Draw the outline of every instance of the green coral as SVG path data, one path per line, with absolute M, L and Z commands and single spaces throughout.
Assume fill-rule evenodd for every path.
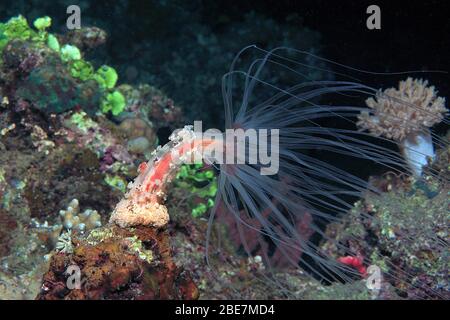
M 97 245 L 97 244 L 114 237 L 115 235 L 114 231 L 110 228 L 96 228 L 96 229 L 91 230 L 86 239 L 87 243 L 93 246 Z
M 35 33 L 29 26 L 27 20 L 21 15 L 11 18 L 7 23 L 3 25 L 3 34 L 9 39 L 14 39 L 27 40 L 31 38 Z
M 151 250 L 146 250 L 142 242 L 137 236 L 135 236 L 131 237 L 125 238 L 126 241 L 130 243 L 128 247 L 130 251 L 136 254 L 137 254 L 140 259 L 150 263 L 154 260 L 153 253 Z
M 94 76 L 94 79 L 98 82 L 101 87 L 108 89 L 113 89 L 115 86 L 118 79 L 118 77 L 117 73 L 114 68 L 110 67 L 106 65 L 104 65 L 98 69 Z
M 213 170 L 204 168 L 203 164 L 196 164 L 192 165 L 182 165 L 175 179 L 175 185 L 180 188 L 185 190 L 201 199 L 200 203 L 190 203 L 192 217 L 199 217 L 206 213 L 208 209 L 213 207 L 215 203 L 214 199 L 217 192 L 217 179 Z
M 94 128 L 97 124 L 90 118 L 88 116 L 85 112 L 81 111 L 82 112 L 73 113 L 69 119 L 70 123 L 74 124 L 79 130 L 85 133 L 87 133 L 89 129 Z
M 102 100 L 101 107 L 102 112 L 105 113 L 111 111 L 113 115 L 117 115 L 121 113 L 124 109 L 126 105 L 125 99 L 123 95 L 118 91 L 115 91 L 111 93 L 108 93 L 104 99 Z
M 94 70 L 93 66 L 89 62 L 82 60 L 75 60 L 77 61 L 73 61 L 70 65 L 70 71 L 71 75 L 75 78 L 77 78 L 83 81 L 86 81 L 93 78 L 94 74 Z
M 57 52 L 61 51 L 60 50 L 60 45 L 58 40 L 57 37 L 51 34 L 49 34 L 47 38 L 47 46 L 51 49 Z
M 0 183 L 6 182 L 5 175 L 5 171 L 4 169 L 0 167 Z
M 27 20 L 22 16 L 21 15 L 12 18 L 5 23 L 0 23 L 0 51 L 2 51 L 9 41 L 13 39 L 27 40 L 31 38 L 35 34 L 29 26 Z
M 42 17 L 35 20 L 33 24 L 36 29 L 40 31 L 44 31 L 51 26 L 51 22 L 52 22 L 51 18 L 47 16 L 43 17 Z
M 5 34 L 4 32 L 5 28 L 5 25 L 0 23 L 0 53 L 6 45 L 8 43 L 9 39 Z
M 114 188 L 119 190 L 124 193 L 126 192 L 127 184 L 125 180 L 121 177 L 117 175 L 112 176 L 114 175 L 107 174 L 104 180 L 110 186 Z
M 18 17 L 13 17 L 5 23 L 0 23 L 0 51 L 4 48 L 9 41 L 14 39 L 23 40 L 31 40 L 35 42 L 42 42 L 47 39 L 47 33 L 44 31 L 51 26 L 51 18 L 47 16 L 36 19 L 33 24 L 38 31 L 38 33 L 30 27 L 26 18 L 21 15 L 16 16 Z
M 61 57 L 62 61 L 66 62 L 76 60 L 80 60 L 81 58 L 81 53 L 79 49 L 75 46 L 67 44 L 61 48 Z
M 118 90 L 112 91 L 107 91 L 113 89 L 116 85 L 118 78 L 117 72 L 114 68 L 104 65 L 92 75 L 92 79 L 96 80 L 100 87 L 106 90 L 106 94 L 103 98 L 101 104 L 101 109 L 103 113 L 107 113 L 110 111 L 115 116 L 119 115 L 124 109 L 126 105 L 126 100 L 122 93 Z
M 30 27 L 25 17 L 20 15 L 11 19 L 5 23 L 0 23 L 0 51 L 2 51 L 9 41 L 18 39 L 26 41 L 31 40 L 33 46 L 41 47 L 45 46 L 58 53 L 59 59 L 62 61 L 72 77 L 81 81 L 81 83 L 74 83 L 68 79 L 61 79 L 64 87 L 64 101 L 61 101 L 59 94 L 55 92 L 48 94 L 48 98 L 43 98 L 38 94 L 28 94 L 26 98 L 32 101 L 34 96 L 38 95 L 40 101 L 46 102 L 38 104 L 45 110 L 47 105 L 50 112 L 59 112 L 71 109 L 76 105 L 84 105 L 65 94 L 72 91 L 78 95 L 82 95 L 89 92 L 76 92 L 88 87 L 97 91 L 102 98 L 94 100 L 100 108 L 102 112 L 106 113 L 110 111 L 115 116 L 119 115 L 124 109 L 126 105 L 125 99 L 121 93 L 113 90 L 116 85 L 118 78 L 118 74 L 114 68 L 104 65 L 95 71 L 91 63 L 83 59 L 81 51 L 75 46 L 71 44 L 66 44 L 61 47 L 57 37 L 46 31 L 51 25 L 52 19 L 47 16 L 37 18 L 33 23 L 35 30 Z M 42 72 L 34 72 L 30 78 L 31 82 L 41 83 L 49 80 L 47 75 L 46 79 L 37 79 L 33 76 L 43 76 Z M 87 85 L 89 80 L 95 80 L 100 89 L 94 89 L 91 84 Z M 54 75 L 53 78 L 62 78 L 62 76 Z M 79 90 L 77 84 L 83 87 Z M 72 84 L 72 89 L 66 86 Z M 49 82 L 45 86 L 50 87 Z M 87 111 L 93 114 L 91 109 Z M 92 92 L 88 96 L 93 96 Z

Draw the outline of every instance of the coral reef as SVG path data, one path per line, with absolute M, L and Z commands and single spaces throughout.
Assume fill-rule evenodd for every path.
M 1 73 L 8 91 L 7 97 L 12 101 L 17 100 L 19 104 L 34 107 L 48 114 L 55 113 L 61 113 L 79 107 L 92 115 L 100 108 L 105 113 L 110 111 L 116 116 L 125 108 L 125 101 L 123 95 L 118 91 L 113 91 L 118 78 L 116 71 L 108 66 L 101 66 L 95 73 L 91 63 L 83 59 L 82 53 L 76 46 L 66 43 L 61 46 L 56 36 L 45 31 L 51 26 L 51 20 L 48 16 L 36 19 L 34 25 L 37 30 L 32 29 L 25 18 L 20 15 L 0 25 L 0 33 L 3 40 L 0 50 L 2 52 L 3 60 Z
M 327 286 L 314 279 L 307 273 L 297 269 L 285 268 L 286 264 L 281 255 L 274 254 L 271 258 L 270 265 L 277 264 L 277 271 L 270 273 L 270 269 L 262 257 L 267 256 L 267 247 L 261 248 L 252 256 L 244 254 L 237 248 L 242 241 L 238 235 L 230 238 L 230 228 L 233 232 L 233 224 L 218 223 L 213 227 L 209 251 L 209 264 L 205 264 L 207 220 L 201 218 L 193 219 L 185 213 L 191 208 L 188 201 L 179 202 L 178 190 L 170 190 L 166 204 L 171 216 L 171 221 L 168 227 L 171 234 L 171 242 L 173 250 L 173 258 L 176 264 L 189 271 L 199 290 L 199 299 L 313 299 L 330 299 L 334 300 L 353 299 L 363 300 L 377 298 L 367 289 L 365 279 L 345 284 L 337 283 Z M 381 298 L 392 299 L 399 299 L 391 285 L 384 283 L 385 288 Z M 256 234 L 251 234 L 245 238 L 254 240 Z M 257 248 L 256 244 L 252 249 Z
M 185 7 L 158 2 L 152 5 L 161 13 L 153 23 L 169 24 L 175 21 L 192 26 L 185 35 L 171 42 L 159 40 L 175 38 L 175 34 L 156 34 L 152 41 L 130 47 L 116 44 L 119 58 L 126 50 L 127 60 L 145 49 L 148 54 L 134 65 L 124 64 L 115 69 L 103 64 L 107 59 L 86 57 L 106 43 L 107 33 L 98 27 L 85 27 L 61 35 L 49 32 L 53 22 L 48 16 L 37 18 L 30 26 L 24 17 L 18 16 L 0 25 L 0 297 L 6 299 L 105 299 L 216 299 L 231 298 L 254 299 L 374 299 L 362 278 L 350 283 L 323 285 L 303 271 L 291 268 L 282 254 L 283 246 L 274 247 L 269 241 L 260 241 L 261 223 L 249 216 L 244 222 L 254 225 L 255 229 L 241 236 L 238 223 L 219 209 L 211 238 L 207 240 L 208 210 L 214 206 L 218 187 L 214 169 L 203 164 L 191 165 L 181 164 L 191 153 L 191 144 L 195 138 L 189 128 L 176 132 L 162 148 L 171 132 L 185 122 L 185 115 L 218 122 L 220 117 L 215 107 L 221 104 L 216 88 L 234 53 L 244 44 L 256 42 L 265 45 L 304 43 L 304 47 L 319 48 L 319 35 L 305 28 L 289 27 L 287 32 L 274 21 L 253 12 L 233 28 L 212 31 Z M 361 254 L 355 258 L 328 242 L 321 247 L 342 263 L 357 269 L 364 278 L 369 263 L 380 266 L 388 275 L 378 298 L 395 299 L 401 298 L 448 297 L 448 255 L 441 243 L 430 240 L 429 234 L 436 234 L 442 242 L 448 243 L 448 200 L 449 148 L 438 150 L 435 161 L 423 170 L 423 180 L 405 181 L 398 177 L 385 176 L 372 179 L 386 192 L 378 195 L 368 193 L 354 208 L 342 224 L 329 225 L 327 233 Z M 445 111 L 444 102 L 426 82 L 409 80 L 400 84 L 400 89 L 389 89 L 367 102 L 375 113 L 360 115 L 360 127 L 374 134 L 387 134 L 389 138 L 403 140 L 412 133 L 424 130 L 441 120 Z M 399 115 L 408 123 L 404 132 L 393 132 L 387 125 L 397 125 L 381 115 L 399 111 L 395 99 L 405 100 L 416 106 L 415 111 L 403 108 Z M 312 235 L 310 214 L 306 211 L 296 223 L 305 240 Z M 319 64 L 303 72 L 312 80 L 324 78 Z M 150 80 L 152 84 L 118 84 L 119 74 L 121 79 Z M 78 267 L 80 278 L 79 288 L 70 288 L 70 283 Z M 365 214 L 374 217 L 378 223 L 368 225 L 362 218 Z M 151 60 L 156 54 L 164 56 L 163 63 L 156 65 Z M 398 271 L 401 267 L 412 277 L 406 278 Z M 289 80 L 280 72 L 280 83 Z M 395 264 L 388 264 L 382 257 L 389 257 Z M 262 216 L 269 218 L 271 212 L 265 211 Z M 299 261 L 300 254 L 289 258 Z M 251 254 L 243 254 L 244 246 Z M 220 33 L 225 41 L 218 41 Z
M 118 118 L 123 122 L 132 121 L 127 125 L 123 124 L 123 129 L 131 133 L 132 138 L 137 138 L 138 130 L 144 130 L 144 134 L 139 135 L 147 138 L 153 145 L 155 141 L 155 133 L 161 129 L 167 127 L 170 133 L 175 129 L 182 126 L 184 118 L 181 108 L 175 104 L 173 100 L 169 98 L 160 90 L 147 84 L 142 84 L 135 86 L 125 84 L 118 86 L 118 90 L 124 95 L 126 102 L 126 106 L 124 111 Z M 131 131 L 130 125 L 136 125 L 135 129 Z
M 1 131 L 0 142 L 0 214 L 1 264 L 2 298 L 9 299 L 20 298 L 33 299 L 38 292 L 43 274 L 48 268 L 49 260 L 81 252 L 73 241 L 91 241 L 85 246 L 94 246 L 91 230 L 96 230 L 126 189 L 128 182 L 136 173 L 136 163 L 142 163 L 156 145 L 158 128 L 172 128 L 182 117 L 180 110 L 158 90 L 146 85 L 135 87 L 124 85 L 125 93 L 132 93 L 134 98 L 114 90 L 118 76 L 113 68 L 104 65 L 95 70 L 93 65 L 84 59 L 84 54 L 78 47 L 66 42 L 84 43 L 80 48 L 92 48 L 104 42 L 105 34 L 99 29 L 89 28 L 67 36 L 54 35 L 45 31 L 51 26 L 51 19 L 45 17 L 35 20 L 34 29 L 20 16 L 0 25 L 3 38 L 0 63 L 1 82 L 0 91 L 2 100 L 0 118 Z M 154 266 L 151 272 L 143 278 L 145 282 L 127 295 L 136 298 L 142 291 L 147 298 L 183 298 L 195 297 L 195 287 L 184 273 L 173 267 L 169 260 L 156 263 L 152 257 L 159 257 L 159 253 L 142 249 L 147 238 L 142 242 L 131 232 L 125 241 L 129 242 L 130 250 L 123 250 L 122 255 L 109 266 L 127 260 L 130 277 L 136 276 L 135 271 L 142 265 L 136 260 L 128 261 L 132 252 Z M 130 154 L 124 146 L 133 144 L 133 139 L 147 138 L 146 150 L 130 147 Z M 117 116 L 126 108 L 127 113 L 111 122 L 111 116 L 100 113 L 110 111 Z M 96 34 L 100 39 L 83 34 L 83 32 Z M 164 278 L 160 289 L 156 283 Z M 176 284 L 170 285 L 170 276 Z
M 141 227 L 131 231 L 113 226 L 107 226 L 93 231 L 84 239 L 72 238 L 71 240 L 74 245 L 73 253 L 63 252 L 52 257 L 49 270 L 44 276 L 42 287 L 37 299 L 50 300 L 59 299 L 198 299 L 198 289 L 191 279 L 188 272 L 176 266 L 172 260 L 170 247 L 167 232 L 161 232 L 154 229 Z M 69 289 L 67 285 L 71 273 L 67 271 L 69 267 L 79 266 L 80 272 L 80 288 Z
M 71 30 L 66 33 L 60 37 L 62 43 L 71 43 L 82 51 L 85 51 L 90 49 L 94 49 L 106 43 L 108 36 L 105 30 L 95 27 L 84 27 L 84 26 L 79 29 Z
M 105 183 L 108 173 L 119 175 L 126 181 L 128 170 L 133 172 L 134 160 L 125 151 L 117 152 L 124 143 L 119 130 L 114 131 L 115 125 L 100 114 L 93 120 L 87 113 L 94 114 L 99 108 L 104 91 L 95 80 L 81 81 L 71 75 L 71 59 L 78 58 L 79 49 L 72 49 L 71 53 L 67 51 L 68 47 L 62 42 L 61 48 L 65 48 L 68 62 L 64 62 L 56 47 L 60 47 L 59 41 L 46 31 L 52 20 L 44 17 L 35 21 L 35 30 L 29 27 L 25 19 L 20 16 L 1 24 L 0 91 L 2 102 L 0 113 L 0 179 L 0 235 L 2 242 L 0 253 L 1 263 L 1 282 L 9 284 L 2 287 L 2 298 L 34 298 L 39 290 L 42 275 L 48 267 L 49 254 L 55 249 L 59 251 L 71 251 L 66 238 L 72 234 L 80 234 L 99 226 L 103 215 L 110 210 L 120 197 L 121 192 Z M 101 162 L 106 150 L 115 150 L 112 166 L 102 171 Z
M 380 194 L 368 193 L 365 198 L 357 203 L 342 223 L 335 223 L 328 226 L 327 232 L 331 239 L 336 239 L 337 243 L 331 241 L 324 244 L 322 248 L 333 256 L 338 257 L 348 255 L 337 244 L 343 244 L 354 252 L 359 252 L 366 265 L 374 265 L 380 267 L 383 273 L 384 280 L 392 286 L 399 297 L 411 299 L 449 298 L 448 273 L 450 265 L 447 246 L 450 239 L 448 232 L 449 228 L 448 214 L 449 210 L 448 183 L 437 176 L 425 174 L 422 180 L 408 179 L 389 174 L 383 177 L 373 178 L 373 183 L 385 192 Z M 442 164 L 441 157 L 445 156 L 445 152 L 439 152 L 439 157 L 434 165 Z M 445 163 L 439 170 L 448 170 L 448 163 Z

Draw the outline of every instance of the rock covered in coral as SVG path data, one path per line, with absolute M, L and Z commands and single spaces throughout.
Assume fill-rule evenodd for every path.
M 101 225 L 101 216 L 112 209 L 111 205 L 117 203 L 125 190 L 130 177 L 135 175 L 136 165 L 146 159 L 144 153 L 150 152 L 156 142 L 156 130 L 163 126 L 172 127 L 171 121 L 180 114 L 171 100 L 155 89 L 144 98 L 152 102 L 142 110 L 134 109 L 137 114 L 143 115 L 144 126 L 133 128 L 138 135 L 132 138 L 118 126 L 117 122 L 125 118 L 116 117 L 125 105 L 118 103 L 123 97 L 119 92 L 113 91 L 119 76 L 113 68 L 104 66 L 95 71 L 92 64 L 84 59 L 83 49 L 89 49 L 104 42 L 104 33 L 99 29 L 91 28 L 61 36 L 31 28 L 24 17 L 20 16 L 0 25 L 0 241 L 0 280 L 11 285 L 0 293 L 2 298 L 35 298 L 51 252 L 57 256 L 72 255 L 78 251 L 72 239 L 80 239 L 88 232 Z M 139 240 L 130 234 L 127 241 L 134 247 L 131 251 L 148 262 L 159 255 L 147 250 L 140 251 Z M 165 260 L 164 265 L 177 279 L 177 284 L 184 284 L 183 276 Z M 154 296 L 169 297 L 169 287 L 166 296 L 155 289 Z M 158 117 L 154 117 L 149 113 L 153 107 L 157 110 Z M 133 269 L 141 266 L 138 261 L 131 260 L 130 264 L 134 264 Z M 137 117 L 124 117 L 131 122 L 133 127 Z M 128 153 L 127 143 L 136 152 Z M 176 297 L 185 297 L 190 289 L 185 292 Z M 39 21 L 44 22 L 52 20 L 47 17 Z M 146 143 L 139 143 L 142 138 L 147 139 Z M 146 277 L 146 282 L 155 280 Z M 105 114 L 111 108 L 112 114 Z M 8 32 L 5 38 L 5 27 Z
M 104 66 L 95 71 L 92 64 L 83 59 L 83 53 L 71 40 L 80 45 L 81 49 L 90 48 L 103 42 L 104 33 L 96 28 L 72 33 L 66 37 L 51 34 L 46 31 L 32 29 L 24 17 L 20 16 L 0 25 L 0 239 L 2 243 L 0 247 L 0 280 L 12 284 L 2 292 L 1 297 L 20 298 L 34 298 L 48 261 L 49 253 L 70 254 L 75 250 L 71 240 L 101 225 L 101 216 L 112 209 L 111 205 L 118 202 L 128 183 L 127 178 L 135 175 L 135 163 L 143 162 L 142 154 L 129 154 L 126 147 L 128 138 L 112 119 L 111 115 L 102 114 L 103 100 L 114 89 L 118 76 L 113 68 Z M 154 143 L 157 134 L 150 125 L 145 136 Z M 118 113 L 125 106 L 114 104 L 112 111 Z
M 389 176 L 372 181 L 386 192 L 376 195 L 369 192 L 364 199 L 357 203 L 353 209 L 345 219 L 343 224 L 334 223 L 328 226 L 327 235 L 338 242 L 329 241 L 323 245 L 323 249 L 332 256 L 336 257 L 345 256 L 349 252 L 343 252 L 339 244 L 364 257 L 367 264 L 376 266 L 381 269 L 384 281 L 391 284 L 400 297 L 411 299 L 449 298 L 448 274 L 450 265 L 447 244 L 450 240 L 448 218 L 449 203 L 448 198 L 448 186 L 440 184 L 435 177 L 429 176 L 419 181 L 407 181 L 395 176 Z
M 129 139 L 135 139 L 140 137 L 144 137 L 153 142 L 155 141 L 155 133 L 151 123 L 139 118 L 131 117 L 126 119 L 122 121 L 119 127 L 123 132 Z
M 125 113 L 121 116 L 125 119 L 130 117 L 130 113 L 136 115 L 140 115 L 144 116 L 144 120 L 150 121 L 154 127 L 159 128 L 167 126 L 171 127 L 176 126 L 181 124 L 183 120 L 183 115 L 180 107 L 176 105 L 173 100 L 168 97 L 160 90 L 147 84 L 143 84 L 135 87 L 126 84 L 118 87 L 117 89 L 124 95 L 126 102 Z
M 78 83 L 68 72 L 65 68 L 57 64 L 48 64 L 32 71 L 22 82 L 20 82 L 15 94 L 15 99 L 22 99 L 31 102 L 34 107 L 46 113 L 59 113 L 79 107 L 91 114 L 95 113 L 99 105 L 102 94 L 96 82 L 92 80 Z
M 60 239 L 61 231 L 65 234 L 62 220 L 66 220 L 67 227 L 80 225 L 84 217 L 80 217 L 78 222 L 72 219 L 85 212 L 89 218 L 86 225 L 98 225 L 99 219 L 95 211 L 100 215 L 105 214 L 120 198 L 121 192 L 111 187 L 105 182 L 106 176 L 101 170 L 101 161 L 99 157 L 103 152 L 99 145 L 93 144 L 92 151 L 85 145 L 78 146 L 68 138 L 69 133 L 60 131 L 64 117 L 43 117 L 34 107 L 17 113 L 14 108 L 17 104 L 12 102 L 0 111 L 0 123 L 2 130 L 0 137 L 0 238 L 0 263 L 1 280 L 12 284 L 3 290 L 1 296 L 5 298 L 34 298 L 38 291 L 42 275 L 45 271 L 46 257 L 55 247 Z M 70 201 L 75 198 L 79 200 L 81 208 L 70 217 L 60 217 L 58 213 L 61 209 L 65 210 Z
M 9 299 L 33 299 L 38 291 L 42 277 L 48 266 L 47 254 L 48 250 L 43 242 L 38 235 L 29 231 L 27 226 L 21 220 L 12 224 L 6 220 L 11 218 L 10 214 L 0 209 L 0 236 L 1 240 L 0 261 L 0 296 L 2 300 Z
M 95 112 L 100 103 L 100 99 L 103 94 L 95 81 L 79 81 L 70 75 L 68 68 L 60 61 L 57 53 L 50 49 L 44 46 L 40 46 L 33 42 L 18 40 L 13 40 L 4 48 L 2 54 L 4 63 L 1 72 L 4 76 L 6 82 L 5 86 L 9 89 L 9 99 L 20 104 L 27 103 L 36 108 L 46 113 L 60 113 L 74 108 L 78 106 L 89 112 Z
M 116 118 L 121 122 L 119 128 L 124 137 L 128 140 L 127 147 L 128 151 L 133 154 L 144 155 L 147 159 L 151 157 L 151 151 L 155 148 L 158 143 L 159 139 L 166 140 L 171 132 L 179 127 L 183 125 L 184 117 L 181 108 L 174 104 L 173 100 L 168 97 L 160 90 L 147 84 L 133 86 L 126 84 L 122 84 L 117 89 L 124 95 L 126 104 L 124 111 Z
M 68 31 L 67 33 L 60 37 L 62 43 L 69 43 L 74 45 L 82 50 L 93 49 L 104 44 L 108 38 L 106 31 L 100 28 L 96 27 L 81 27 L 83 28 Z
M 26 18 L 20 15 L 0 24 L 0 50 L 2 61 L 0 65 L 0 72 L 3 84 L 7 89 L 5 93 L 10 100 L 16 104 L 16 110 L 22 110 L 33 107 L 48 115 L 64 112 L 78 107 L 92 115 L 100 109 L 104 114 L 110 112 L 115 116 L 121 113 L 125 105 L 125 99 L 119 91 L 113 90 L 118 80 L 118 75 L 114 68 L 104 65 L 95 70 L 92 63 L 84 59 L 84 55 L 76 45 L 64 42 L 70 38 L 86 48 L 102 44 L 106 39 L 105 32 L 97 28 L 85 28 L 81 30 L 74 31 L 65 37 L 52 34 L 46 31 L 51 25 L 52 19 L 48 16 L 39 18 L 34 21 L 34 28 L 30 27 Z M 64 43 L 60 44 L 58 38 Z
M 198 290 L 187 272 L 175 265 L 171 257 L 171 251 L 167 232 L 150 228 L 140 227 L 133 230 L 122 229 L 116 226 L 109 225 L 94 230 L 85 238 L 72 237 L 73 253 L 63 253 L 55 254 L 51 259 L 49 271 L 45 274 L 40 292 L 37 299 L 49 300 L 55 299 L 198 299 Z M 79 267 L 80 280 L 78 289 L 67 285 L 73 278 L 68 270 L 69 267 Z

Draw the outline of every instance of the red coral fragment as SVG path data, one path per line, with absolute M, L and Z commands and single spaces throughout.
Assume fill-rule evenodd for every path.
M 366 277 L 367 275 L 367 270 L 365 266 L 363 264 L 363 258 L 360 256 L 344 256 L 346 257 L 341 257 L 337 259 L 341 263 L 354 268 L 360 273 L 362 277 Z

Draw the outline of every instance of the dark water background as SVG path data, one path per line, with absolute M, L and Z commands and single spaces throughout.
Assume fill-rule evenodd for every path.
M 56 0 L 48 1 L 26 0 L 2 0 L 0 4 L 0 18 L 4 20 L 20 13 L 24 15 L 31 21 L 39 16 L 50 15 L 54 22 L 53 31 L 65 32 L 66 6 L 77 3 L 82 9 L 82 25 L 94 25 L 108 30 L 109 38 L 107 45 L 89 54 L 89 58 L 112 65 L 120 71 L 121 81 L 131 83 L 148 82 L 156 85 L 186 108 L 189 120 L 202 115 L 214 126 L 222 111 L 220 92 L 220 77 L 225 73 L 233 55 L 244 45 L 255 43 L 267 49 L 282 44 L 304 49 L 313 48 L 323 56 L 347 65 L 378 72 L 387 72 L 417 70 L 449 70 L 450 26 L 448 1 L 353 1 L 297 0 L 236 1 L 224 0 L 207 1 L 117 0 L 78 1 Z M 382 29 L 370 31 L 366 27 L 366 7 L 371 4 L 380 5 L 382 17 Z M 449 96 L 450 87 L 448 75 L 429 73 L 424 76 L 437 86 L 444 96 Z M 388 83 L 367 76 L 364 80 L 373 87 L 385 87 L 395 85 L 395 81 Z M 273 24 L 271 35 L 258 34 L 258 23 Z M 172 55 L 180 53 L 185 65 L 173 67 L 178 63 Z M 233 35 L 239 28 L 247 30 L 245 36 Z M 305 29 L 317 31 L 314 35 L 302 33 Z M 246 15 L 252 12 L 258 16 L 245 20 Z M 200 33 L 206 38 L 202 44 L 197 37 Z M 197 86 L 193 86 L 200 77 L 206 78 Z M 282 32 L 291 32 L 284 40 Z M 288 39 L 296 34 L 300 39 Z

